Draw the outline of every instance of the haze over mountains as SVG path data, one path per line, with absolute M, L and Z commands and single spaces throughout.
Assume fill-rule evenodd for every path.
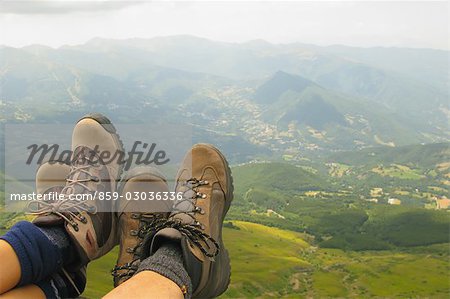
M 260 40 L 237 44 L 217 42 L 190 36 L 173 36 L 148 39 L 109 40 L 96 38 L 80 46 L 67 46 L 56 49 L 36 45 L 18 49 L 6 47 L 0 48 L 0 69 L 2 122 L 71 122 L 86 112 L 95 110 L 109 115 L 114 120 L 126 123 L 159 122 L 190 124 L 195 126 L 195 139 L 217 143 L 236 162 L 262 157 L 287 155 L 295 159 L 301 159 L 303 155 L 340 150 L 350 150 L 382 145 L 395 146 L 422 143 L 448 142 L 450 138 L 448 126 L 449 106 L 449 51 L 422 49 L 382 48 L 357 48 L 341 46 L 321 47 L 302 44 L 275 45 Z

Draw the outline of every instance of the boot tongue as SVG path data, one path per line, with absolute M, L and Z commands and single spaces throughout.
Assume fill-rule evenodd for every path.
M 185 213 L 194 213 L 197 193 L 196 189 L 198 189 L 197 183 L 187 180 L 184 184 L 177 186 L 176 191 L 183 194 L 183 199 L 182 199 L 174 204 L 174 210 L 173 214 L 172 219 L 177 219 L 181 220 L 181 222 L 186 224 L 190 224 L 195 221 L 191 216 Z
M 176 211 L 179 212 L 187 213 L 192 212 L 195 208 L 195 207 L 192 201 L 188 199 L 185 199 L 185 200 L 178 202 L 176 206 Z
M 156 233 L 153 238 L 147 238 L 144 240 L 143 249 L 142 253 L 143 253 L 142 257 L 146 257 L 151 255 L 155 253 L 160 246 L 166 242 L 171 242 L 180 243 L 182 238 L 182 234 L 177 230 L 173 228 L 164 228 Z
M 176 219 L 180 220 L 182 223 L 186 224 L 190 224 L 194 222 L 195 221 L 189 214 L 183 213 L 178 213 L 173 216 L 170 218 L 174 220 Z

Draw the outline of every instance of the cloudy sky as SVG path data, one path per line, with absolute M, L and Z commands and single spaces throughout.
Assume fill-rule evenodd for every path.
M 31 44 L 41 44 L 56 47 L 66 44 L 81 44 L 94 37 L 115 38 L 119 39 L 139 37 L 146 38 L 157 36 L 188 34 L 221 41 L 238 42 L 261 39 L 276 43 L 302 42 L 321 45 L 340 44 L 368 47 L 373 46 L 393 46 L 449 49 L 449 2 L 406 2 L 402 1 L 390 2 L 303 2 L 180 2 L 157 2 L 79 1 L 75 2 L 61 1 L 10 1 L 0 0 L 0 44 L 19 47 Z

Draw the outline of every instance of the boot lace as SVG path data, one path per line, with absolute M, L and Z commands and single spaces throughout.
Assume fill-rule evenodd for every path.
M 182 183 L 183 199 L 174 204 L 174 210 L 169 219 L 158 219 L 154 224 L 147 232 L 146 240 L 152 240 L 154 235 L 159 231 L 165 228 L 172 228 L 177 230 L 199 248 L 206 257 L 213 258 L 219 253 L 220 248 L 218 242 L 213 238 L 204 232 L 204 226 L 196 220 L 195 214 L 197 213 L 204 214 L 205 213 L 201 208 L 197 206 L 197 200 L 206 198 L 206 194 L 200 193 L 198 187 L 209 184 L 209 182 L 204 180 L 199 180 L 195 178 L 192 178 Z M 176 217 L 175 216 L 179 214 L 187 215 L 193 219 L 192 223 L 187 223 Z M 187 207 L 180 208 L 181 205 L 187 205 Z
M 130 233 L 131 236 L 136 236 L 139 241 L 134 247 L 130 247 L 126 249 L 127 253 L 133 254 L 133 259 L 129 262 L 122 265 L 116 265 L 111 272 L 112 276 L 119 279 L 128 277 L 129 278 L 133 276 L 136 272 L 138 268 L 140 259 L 140 252 L 143 242 L 142 242 L 147 232 L 150 228 L 161 215 L 160 214 L 146 213 L 132 213 L 131 218 L 139 220 L 140 224 L 138 230 L 131 230 Z
M 89 162 L 78 166 L 75 162 L 71 167 L 70 172 L 66 179 L 66 184 L 60 193 L 58 199 L 51 201 L 39 200 L 29 201 L 27 208 L 27 214 L 38 216 L 54 214 L 62 218 L 73 227 L 75 231 L 79 230 L 76 219 L 84 224 L 88 222 L 86 218 L 80 214 L 84 211 L 93 214 L 97 213 L 97 207 L 83 197 L 79 198 L 74 198 L 70 196 L 75 193 L 75 187 L 78 186 L 82 187 L 84 191 L 83 193 L 95 193 L 86 183 L 92 181 L 99 182 L 99 178 L 91 174 L 90 169 L 101 167 L 101 165 L 95 164 L 83 157 L 82 159 L 85 159 Z M 82 173 L 87 177 L 80 179 L 78 175 Z

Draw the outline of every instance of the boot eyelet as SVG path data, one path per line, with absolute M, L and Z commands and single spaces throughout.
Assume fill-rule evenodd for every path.
M 196 194 L 197 199 L 198 198 L 205 199 L 206 198 L 206 194 L 205 194 L 198 192 Z
M 134 230 L 131 230 L 130 233 L 131 236 L 137 236 L 138 235 L 138 231 Z
M 73 229 L 77 232 L 79 231 L 79 228 L 77 224 L 72 224 Z
M 195 212 L 200 213 L 198 214 L 204 215 L 205 213 L 205 212 L 202 208 L 198 207 L 196 207 L 195 210 Z
M 132 219 L 139 219 L 140 218 L 140 214 L 136 213 L 132 213 L 131 216 Z
M 127 247 L 126 252 L 131 254 L 135 252 L 134 251 L 133 248 L 128 248 Z

